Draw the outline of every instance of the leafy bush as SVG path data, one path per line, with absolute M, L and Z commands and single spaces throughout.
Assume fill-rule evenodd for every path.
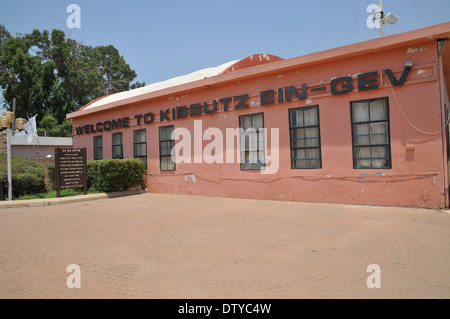
M 106 159 L 104 160 L 91 160 L 87 161 L 87 179 L 88 189 L 92 191 L 109 192 L 125 190 L 138 186 L 145 187 L 144 182 L 144 176 L 145 168 L 142 162 L 138 159 Z M 51 163 L 48 167 L 48 172 L 51 186 L 54 190 L 56 185 L 55 168 L 55 164 Z
M 45 182 L 45 171 L 43 166 L 31 160 L 12 155 L 11 158 L 12 186 L 13 184 L 12 191 L 13 198 L 16 198 L 26 194 L 34 194 L 41 193 L 46 191 Z M 0 180 L 4 181 L 5 189 L 5 193 L 7 193 L 8 178 L 7 173 L 7 155 L 3 152 L 0 156 Z
M 55 190 L 56 188 L 56 183 L 55 168 L 55 164 L 56 163 L 52 162 L 48 164 L 47 168 L 47 172 L 49 180 L 48 188 L 51 189 Z
M 138 186 L 144 187 L 144 176 L 145 168 L 143 162 L 138 159 L 107 159 L 103 160 L 92 160 L 88 161 L 87 169 L 88 173 L 88 188 L 93 188 L 98 191 L 109 192 L 125 190 Z

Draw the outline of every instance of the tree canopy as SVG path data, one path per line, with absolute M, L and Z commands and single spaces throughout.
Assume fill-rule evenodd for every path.
M 102 96 L 143 86 L 146 84 L 138 82 L 131 84 L 137 75 L 114 46 L 87 46 L 67 37 L 62 30 L 43 31 L 35 30 L 29 34 L 13 36 L 0 23 L 0 85 L 3 90 L 4 103 L 7 108 L 11 110 L 13 98 L 17 98 L 16 116 L 28 118 L 37 114 L 37 119 L 41 120 L 46 116 L 50 116 L 57 120 L 54 126 L 63 125 L 66 114 L 75 111 L 95 99 Z

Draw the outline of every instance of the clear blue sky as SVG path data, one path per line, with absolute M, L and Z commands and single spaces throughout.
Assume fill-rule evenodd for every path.
M 114 45 L 138 75 L 135 80 L 149 84 L 192 72 L 204 68 L 215 66 L 256 53 L 269 53 L 285 58 L 289 58 L 378 37 L 379 33 L 367 27 L 366 20 L 369 15 L 366 11 L 368 4 L 378 3 L 378 0 L 279 0 L 275 1 L 259 0 L 163 0 L 157 1 L 131 0 L 125 1 L 107 0 L 47 0 L 43 1 L 29 0 L 1 0 L 0 21 L 12 34 L 30 32 L 34 29 L 49 30 L 56 28 L 65 31 L 68 36 L 88 45 Z M 450 0 L 386 0 L 385 12 L 393 12 L 401 18 L 395 25 L 385 25 L 386 34 L 390 35 L 450 21 Z M 66 26 L 67 16 L 66 8 L 71 2 L 81 7 L 81 29 L 71 29 Z

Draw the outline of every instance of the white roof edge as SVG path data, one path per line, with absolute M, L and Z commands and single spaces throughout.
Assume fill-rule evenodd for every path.
M 207 68 L 196 71 L 189 74 L 176 77 L 167 80 L 154 83 L 147 85 L 143 87 L 127 91 L 125 91 L 106 96 L 98 100 L 84 108 L 84 110 L 92 109 L 100 106 L 138 96 L 164 89 L 187 83 L 199 80 L 218 75 L 232 65 L 240 60 L 235 60 L 223 64 L 216 67 Z
M 40 146 L 71 146 L 73 145 L 73 141 L 72 137 L 38 137 L 38 143 L 36 143 Z M 19 146 L 23 145 L 28 146 L 27 139 L 27 135 L 23 135 L 25 136 L 13 136 L 11 140 L 11 144 L 14 146 Z M 34 141 L 33 145 L 36 145 Z

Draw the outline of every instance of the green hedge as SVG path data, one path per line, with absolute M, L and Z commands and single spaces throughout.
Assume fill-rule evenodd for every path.
M 135 187 L 145 187 L 144 178 L 145 168 L 143 162 L 138 159 L 106 159 L 104 160 L 91 160 L 87 161 L 87 175 L 88 189 L 92 188 L 101 192 L 109 192 L 125 190 Z M 51 187 L 55 189 L 55 165 L 53 163 L 48 166 L 48 172 L 51 183 Z
M 46 191 L 45 182 L 45 170 L 43 166 L 31 160 L 12 155 L 11 158 L 12 163 L 11 167 L 12 177 L 12 191 L 13 199 L 27 194 L 38 194 Z M 8 177 L 7 176 L 7 155 L 3 152 L 0 156 L 0 178 L 4 183 L 4 193 L 7 194 Z

